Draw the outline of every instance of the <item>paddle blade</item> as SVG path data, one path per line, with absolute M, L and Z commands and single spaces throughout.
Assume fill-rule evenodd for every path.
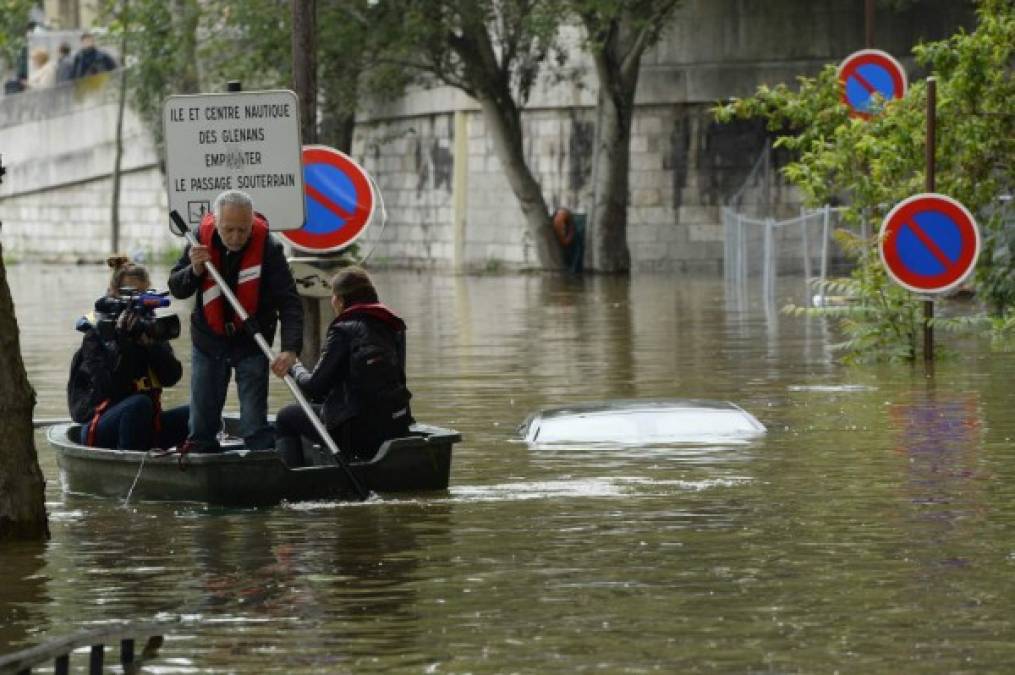
M 186 223 L 180 215 L 177 210 L 172 210 L 170 214 L 170 231 L 176 236 L 181 237 L 185 236 L 189 229 Z

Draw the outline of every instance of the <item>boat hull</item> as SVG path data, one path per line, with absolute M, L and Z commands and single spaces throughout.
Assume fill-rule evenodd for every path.
M 132 501 L 145 500 L 190 501 L 226 506 L 270 506 L 284 501 L 331 500 L 356 500 L 356 492 L 341 466 L 321 464 L 289 468 L 274 450 L 249 450 L 225 443 L 222 453 L 190 453 L 182 459 L 176 454 L 160 456 L 144 452 L 87 447 L 76 442 L 79 424 L 64 424 L 51 427 L 46 436 L 55 452 L 64 491 L 124 499 L 130 493 Z M 369 490 L 380 494 L 445 490 L 449 482 L 453 444 L 461 439 L 457 432 L 427 425 L 413 425 L 410 436 L 387 441 L 369 461 L 350 463 L 350 468 Z M 324 454 L 312 448 L 306 454 L 312 460 Z

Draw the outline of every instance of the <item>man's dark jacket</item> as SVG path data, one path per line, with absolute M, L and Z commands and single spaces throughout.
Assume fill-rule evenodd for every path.
M 108 71 L 114 70 L 117 66 L 116 62 L 110 55 L 94 46 L 93 46 L 80 49 L 75 56 L 72 68 L 72 78 L 76 79 Z
M 300 354 L 303 342 L 303 311 L 299 296 L 281 245 L 270 233 L 266 238 L 260 279 L 259 302 L 257 311 L 253 314 L 266 341 L 271 344 L 274 338 L 277 322 L 282 321 L 281 350 Z M 193 344 L 205 354 L 214 357 L 228 355 L 235 361 L 260 352 L 255 342 L 245 331 L 239 331 L 231 336 L 216 335 L 205 320 L 200 290 L 203 278 L 194 275 L 189 257 L 189 244 L 171 272 L 168 285 L 173 297 L 184 299 L 196 294 L 191 320 L 191 333 Z M 239 269 L 245 248 L 235 253 L 228 251 L 216 230 L 212 244 L 221 252 L 221 275 L 235 293 Z M 227 299 L 223 298 L 226 323 L 230 323 L 235 313 Z
M 156 342 L 146 346 L 118 336 L 116 340 L 103 341 L 95 329 L 82 319 L 77 328 L 85 333 L 80 350 L 75 353 L 67 388 L 68 405 L 71 416 L 76 422 L 87 422 L 94 416 L 96 406 L 107 400 L 113 405 L 138 391 L 134 384 L 137 379 L 149 377 L 153 373 L 158 379 L 157 385 L 164 388 L 175 385 L 181 379 L 182 367 L 167 342 Z
M 316 402 L 323 401 L 322 420 L 330 432 L 353 418 L 357 418 L 374 432 L 388 438 L 403 433 L 412 421 L 408 401 L 411 396 L 406 387 L 405 366 L 405 323 L 381 304 L 352 305 L 330 323 L 319 360 L 311 374 L 300 362 L 293 367 L 292 375 L 302 389 Z M 387 367 L 379 368 L 373 374 L 368 367 L 357 373 L 359 349 L 384 357 Z

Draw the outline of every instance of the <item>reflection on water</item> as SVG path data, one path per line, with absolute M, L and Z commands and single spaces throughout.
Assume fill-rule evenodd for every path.
M 961 344 L 962 358 L 939 364 L 932 380 L 908 367 L 842 369 L 827 353 L 835 338 L 821 322 L 728 307 L 720 280 L 661 276 L 615 278 L 458 277 L 410 272 L 378 272 L 381 295 L 408 320 L 410 383 L 419 420 L 457 428 L 465 439 L 455 450 L 450 490 L 442 493 L 383 498 L 363 504 L 309 503 L 264 510 L 225 510 L 191 504 L 121 503 L 61 493 L 52 453 L 38 434 L 54 539 L 44 547 L 9 546 L 0 553 L 6 583 L 0 592 L 0 652 L 111 620 L 163 620 L 171 625 L 157 672 L 545 672 L 549 671 L 902 672 L 1001 671 L 1015 659 L 1009 598 L 1015 596 L 1015 428 L 1014 355 L 989 353 L 978 343 Z M 745 444 L 632 447 L 598 446 L 530 449 L 515 436 L 518 425 L 536 408 L 613 398 L 697 398 L 735 401 L 767 426 L 768 436 Z M 29 373 L 38 394 L 37 417 L 64 417 L 66 365 L 80 340 L 71 325 L 107 281 L 104 269 L 21 266 L 9 270 Z M 284 384 L 272 383 L 271 407 L 289 400 Z M 187 335 L 175 347 L 189 370 Z M 170 390 L 169 403 L 186 402 L 186 391 Z

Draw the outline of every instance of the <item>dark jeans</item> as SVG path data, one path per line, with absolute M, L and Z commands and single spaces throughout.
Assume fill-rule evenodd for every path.
M 395 433 L 386 433 L 382 430 L 370 428 L 360 423 L 354 418 L 339 427 L 326 428 L 345 458 L 368 459 L 373 457 L 383 441 L 405 434 Z M 282 408 L 277 414 L 275 427 L 278 438 L 296 438 L 303 436 L 316 443 L 324 444 L 302 407 L 297 404 L 290 404 Z M 313 408 L 320 417 L 322 407 L 314 404 Z
M 235 361 L 228 356 L 214 357 L 206 354 L 194 346 L 192 351 L 190 437 L 195 444 L 194 451 L 212 451 L 218 448 L 217 434 L 221 427 L 221 416 L 227 394 L 231 374 L 234 370 L 240 406 L 240 421 L 238 431 L 248 449 L 265 449 L 273 446 L 274 438 L 271 427 L 267 421 L 267 398 L 269 365 L 266 357 L 259 352 Z
M 161 430 L 156 433 L 154 429 L 154 404 L 150 396 L 140 393 L 129 396 L 105 410 L 97 422 L 94 447 L 145 450 L 155 447 L 166 449 L 179 445 L 187 436 L 189 406 L 185 405 L 162 411 L 160 420 Z M 90 424 L 84 426 L 82 433 L 83 444 L 87 444 Z

